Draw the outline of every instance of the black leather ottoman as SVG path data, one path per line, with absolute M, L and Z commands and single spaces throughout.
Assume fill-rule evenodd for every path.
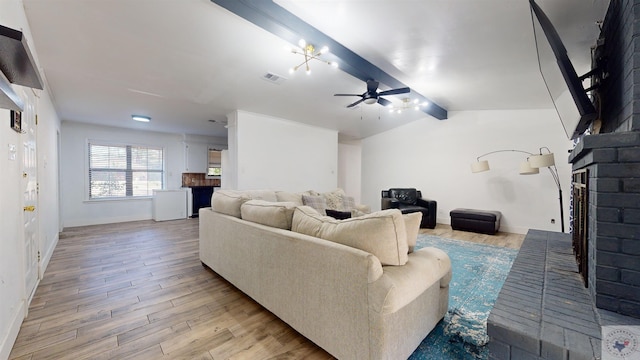
M 451 223 L 452 230 L 459 230 L 475 232 L 493 235 L 499 230 L 501 215 L 500 211 L 493 211 L 470 209 L 463 209 L 459 208 L 450 211 Z

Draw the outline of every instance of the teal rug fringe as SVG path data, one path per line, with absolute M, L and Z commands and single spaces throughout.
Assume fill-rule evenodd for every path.
M 415 248 L 436 247 L 446 252 L 451 259 L 453 274 L 450 285 L 449 302 L 449 310 L 443 319 L 422 342 L 409 359 L 414 360 L 435 360 L 448 359 L 465 360 L 488 359 L 488 338 L 486 330 L 487 319 L 514 260 L 518 250 L 495 246 L 443 238 L 431 235 L 420 234 Z

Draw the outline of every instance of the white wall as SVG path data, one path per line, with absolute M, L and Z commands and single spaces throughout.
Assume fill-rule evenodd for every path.
M 39 218 L 39 230 L 41 261 L 40 274 L 42 275 L 52 255 L 58 240 L 58 234 L 62 230 L 60 217 L 59 158 L 59 137 L 61 126 L 60 122 L 48 93 L 42 91 L 38 103 L 37 149 L 38 157 L 38 168 L 39 194 L 38 198 Z
M 22 182 L 22 145 L 23 137 L 9 128 L 9 110 L 0 109 L 0 146 L 0 168 L 2 172 L 0 179 L 0 204 L 2 211 L 0 221 L 0 359 L 8 358 L 23 319 L 27 305 L 27 295 L 25 290 L 24 263 L 24 251 Z M 40 263 L 42 272 L 56 242 L 59 224 L 59 209 L 57 189 L 57 161 L 58 157 L 56 135 L 61 125 L 46 91 L 36 90 L 36 110 L 39 120 L 37 131 L 37 148 L 38 178 L 40 190 L 36 209 L 39 221 L 38 234 L 38 248 L 45 259 Z M 25 16 L 21 0 L 2 0 L 0 4 L 0 25 L 23 31 L 32 53 L 37 63 L 37 54 Z M 16 145 L 16 160 L 9 160 L 9 145 Z M 12 86 L 20 96 L 33 90 L 17 86 Z
M 238 112 L 235 111 L 227 115 L 228 143 L 228 148 L 223 154 L 221 161 L 222 165 L 221 187 L 223 189 L 238 189 L 238 157 L 237 124 Z
M 99 140 L 120 143 L 136 144 L 163 147 L 165 159 L 165 188 L 170 189 L 180 188 L 182 183 L 182 172 L 184 168 L 184 151 L 183 134 L 171 134 L 101 126 L 64 121 L 62 127 L 61 170 L 62 168 L 61 184 L 64 227 L 123 222 L 127 221 L 146 220 L 152 218 L 152 198 L 113 200 L 88 200 L 88 171 L 87 148 L 88 140 Z
M 230 154 L 230 162 L 235 158 L 237 166 L 227 167 L 236 170 L 237 189 L 270 189 L 292 191 L 303 191 L 311 189 L 322 192 L 337 188 L 338 154 L 338 136 L 337 131 L 324 129 L 264 115 L 241 111 L 237 111 L 234 125 L 232 120 L 229 127 L 229 151 L 236 154 Z
M 361 186 L 362 182 L 361 173 L 361 167 L 362 147 L 360 141 L 354 141 L 350 142 L 342 142 L 338 144 L 338 187 L 344 189 L 346 194 L 354 197 L 357 203 L 361 203 Z
M 568 231 L 568 214 L 571 168 L 567 163 L 568 151 L 572 146 L 553 110 L 497 110 L 484 111 L 449 112 L 449 119 L 442 121 L 426 118 L 366 139 L 362 140 L 362 155 L 363 203 L 370 205 L 374 209 L 380 209 L 380 190 L 392 187 L 414 187 L 422 190 L 423 196 L 438 201 L 437 223 L 450 223 L 449 211 L 455 208 L 472 208 L 502 211 L 503 217 L 501 229 L 508 232 L 525 233 L 530 228 L 555 231 L 560 231 L 559 205 L 557 188 L 548 170 L 541 169 L 540 174 L 525 176 L 517 174 L 519 164 L 526 154 L 508 153 L 495 154 L 487 156 L 492 170 L 475 174 L 470 172 L 470 165 L 480 154 L 501 149 L 518 149 L 536 153 L 539 147 L 546 146 L 554 153 L 564 195 L 565 219 L 565 231 Z M 555 225 L 550 222 L 551 218 L 556 220 Z
M 220 149 L 227 149 L 227 142 L 226 138 L 213 137 L 209 136 L 199 135 L 183 134 L 184 152 L 184 172 L 197 173 L 206 173 L 208 166 L 208 152 L 209 148 Z

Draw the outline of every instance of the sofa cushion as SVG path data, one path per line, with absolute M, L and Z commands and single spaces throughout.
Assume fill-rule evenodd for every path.
M 400 211 L 396 209 L 385 210 L 365 215 L 360 217 L 343 220 L 336 220 L 330 217 L 320 215 L 313 209 L 306 206 L 302 206 L 295 209 L 292 224 L 292 231 L 347 245 L 370 253 L 376 256 L 382 265 L 403 265 L 407 262 L 408 256 L 407 233 L 406 235 L 405 221 Z
M 211 201 L 211 206 L 214 211 L 239 218 L 241 217 L 241 205 L 251 199 L 244 191 L 228 190 L 218 190 L 213 193 Z
M 276 192 L 272 190 L 248 190 L 244 191 L 250 199 L 263 200 L 273 202 L 277 202 L 278 200 L 277 199 Z
M 415 213 L 403 214 L 403 218 L 405 222 L 405 225 L 407 237 L 408 253 L 412 253 L 416 244 L 422 218 L 422 212 L 413 212 Z
M 287 230 L 291 230 L 292 219 L 294 210 L 297 205 L 293 202 L 272 202 L 261 200 L 250 200 L 242 204 L 241 209 L 241 219 L 253 222 L 273 227 Z
M 303 205 L 311 207 L 314 209 L 320 214 L 322 215 L 326 215 L 326 211 L 327 206 L 325 197 L 321 196 L 316 196 L 302 194 Z
M 305 205 L 304 204 L 302 200 L 302 194 L 300 193 L 294 193 L 283 191 L 276 191 L 276 197 L 278 202 L 291 202 L 295 203 L 299 206 Z

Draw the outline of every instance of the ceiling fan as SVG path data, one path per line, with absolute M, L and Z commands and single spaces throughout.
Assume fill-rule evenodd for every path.
M 367 91 L 362 94 L 334 94 L 334 96 L 358 96 L 362 98 L 347 106 L 348 109 L 362 102 L 367 104 L 371 104 L 378 103 L 383 106 L 388 106 L 393 104 L 380 96 L 401 94 L 410 92 L 410 88 L 407 87 L 387 90 L 379 92 L 377 91 L 379 82 L 374 80 L 367 80 Z

